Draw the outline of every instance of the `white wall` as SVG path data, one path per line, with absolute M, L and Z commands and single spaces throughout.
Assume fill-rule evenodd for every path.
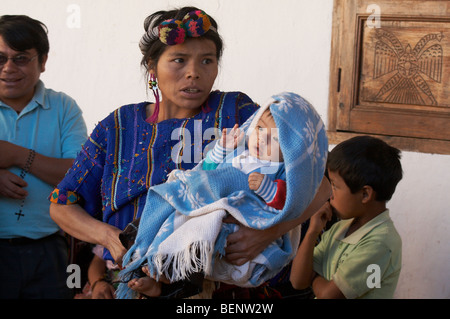
M 138 42 L 143 32 L 142 22 L 146 16 L 157 10 L 192 4 L 203 9 L 216 19 L 225 42 L 225 49 L 220 72 L 214 88 L 225 90 L 239 90 L 245 92 L 257 102 L 263 102 L 272 94 L 284 91 L 293 91 L 302 95 L 314 105 L 327 124 L 328 88 L 331 32 L 332 0 L 311 1 L 307 0 L 196 0 L 191 1 L 133 0 L 1 0 L 0 14 L 25 14 L 42 21 L 48 26 L 51 49 L 47 69 L 42 78 L 48 87 L 66 92 L 77 100 L 83 111 L 89 130 L 99 121 L 120 105 L 152 99 L 146 92 L 146 86 L 140 64 L 141 57 Z M 449 234 L 450 216 L 448 206 L 450 183 L 450 156 L 404 152 L 402 162 L 405 175 L 389 205 L 392 217 L 403 239 L 403 267 L 396 294 L 396 298 L 450 298 L 450 255 Z

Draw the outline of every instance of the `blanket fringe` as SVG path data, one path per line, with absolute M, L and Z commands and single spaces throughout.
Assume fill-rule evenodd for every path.
M 156 271 L 157 279 L 160 275 L 164 274 L 166 278 L 172 282 L 187 279 L 190 274 L 198 272 L 202 272 L 206 275 L 210 275 L 212 272 L 212 264 L 213 266 L 212 258 L 214 250 L 214 243 L 206 241 L 197 241 L 192 243 L 184 250 L 172 254 L 156 253 L 151 259 Z

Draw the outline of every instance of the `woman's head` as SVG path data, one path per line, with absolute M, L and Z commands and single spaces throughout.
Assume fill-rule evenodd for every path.
M 162 97 L 163 110 L 164 114 L 159 116 L 159 105 L 158 96 L 150 122 L 172 118 L 180 118 L 192 116 L 198 111 L 207 99 L 218 74 L 218 65 L 222 52 L 223 44 L 220 36 L 217 32 L 217 23 L 202 11 L 194 7 L 185 7 L 181 9 L 169 11 L 160 11 L 151 15 L 145 20 L 144 27 L 147 31 L 143 36 L 139 45 L 143 55 L 142 64 L 146 69 L 148 78 L 156 78 Z
M 167 49 L 168 45 L 161 41 L 159 35 L 159 26 L 165 21 L 173 19 L 180 21 L 184 19 L 187 14 L 194 11 L 201 11 L 197 8 L 193 7 L 183 7 L 183 8 L 166 11 L 159 11 L 152 14 L 145 19 L 144 26 L 145 32 L 141 39 L 139 46 L 143 55 L 141 63 L 147 70 L 156 68 L 159 59 L 163 52 Z M 216 57 L 219 62 L 222 55 L 223 49 L 223 43 L 221 38 L 217 31 L 218 26 L 216 22 L 212 17 L 208 15 L 209 21 L 212 27 L 206 33 L 201 36 L 202 39 L 208 39 L 215 43 L 216 51 Z

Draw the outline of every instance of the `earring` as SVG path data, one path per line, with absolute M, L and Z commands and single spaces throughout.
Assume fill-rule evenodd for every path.
M 155 108 L 153 114 L 146 120 L 151 123 L 156 123 L 158 118 L 159 110 L 159 102 L 160 104 L 159 97 L 159 91 L 158 89 L 156 76 L 154 74 L 150 74 L 150 79 L 148 83 L 149 87 L 152 91 L 155 98 Z

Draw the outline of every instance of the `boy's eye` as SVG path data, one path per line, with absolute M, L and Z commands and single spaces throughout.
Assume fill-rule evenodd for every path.
M 179 63 L 183 63 L 184 61 L 184 59 L 182 58 L 177 58 L 173 60 L 174 62 Z

